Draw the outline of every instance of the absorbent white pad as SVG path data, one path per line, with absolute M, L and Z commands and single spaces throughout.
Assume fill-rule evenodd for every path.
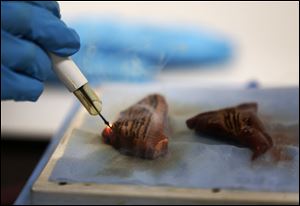
M 50 181 L 71 183 L 78 182 L 82 183 L 117 184 L 132 184 L 158 186 L 168 186 L 194 188 L 203 188 L 240 189 L 262 191 L 299 192 L 299 88 L 237 90 L 233 89 L 175 88 L 158 86 L 153 88 L 113 88 L 102 91 L 105 95 L 103 99 L 103 114 L 111 121 L 115 120 L 119 112 L 125 109 L 147 95 L 154 92 L 162 94 L 166 99 L 169 106 L 169 150 L 167 155 L 155 160 L 147 160 L 123 155 L 109 145 L 104 144 L 101 140 L 101 135 L 104 125 L 96 118 L 85 115 L 81 125 L 74 129 L 63 155 L 57 162 L 50 177 Z M 252 150 L 235 146 L 213 139 L 198 135 L 186 127 L 185 120 L 199 113 L 236 105 L 245 102 L 258 102 L 258 114 L 271 135 L 286 138 L 293 143 L 282 146 L 284 153 L 289 156 L 289 160 L 274 161 L 270 151 L 254 161 L 251 161 Z

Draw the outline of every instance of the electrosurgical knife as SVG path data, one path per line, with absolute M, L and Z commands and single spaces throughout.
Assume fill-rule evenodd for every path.
M 70 57 L 60 57 L 53 54 L 50 54 L 53 64 L 53 69 L 54 71 L 61 81 L 67 88 L 71 92 L 75 95 L 86 109 L 91 115 L 99 115 L 104 122 L 108 127 L 111 127 L 108 121 L 103 117 L 101 113 L 102 107 L 102 102 L 98 96 L 89 85 L 87 80 L 78 67 Z

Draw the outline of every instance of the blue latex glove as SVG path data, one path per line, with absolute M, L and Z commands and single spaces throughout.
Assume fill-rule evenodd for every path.
M 48 51 L 60 56 L 70 56 L 79 50 L 80 44 L 79 37 L 75 31 L 67 27 L 60 19 L 59 5 L 55 2 L 37 2 L 33 1 L 27 2 L 5 2 L 1 1 L 1 99 L 12 99 L 18 101 L 25 100 L 36 101 L 43 90 L 43 83 L 51 72 L 51 61 L 47 53 Z
M 144 81 L 150 80 L 163 69 L 183 68 L 196 65 L 198 69 L 204 64 L 210 64 L 221 63 L 231 58 L 232 52 L 232 45 L 230 41 L 222 35 L 207 31 L 200 28 L 190 28 L 183 26 L 174 27 L 170 26 L 161 27 L 142 24 L 136 24 L 109 20 L 102 17 L 94 20 L 88 19 L 84 19 L 80 22 L 74 22 L 72 26 L 76 29 L 81 38 L 81 48 L 79 52 L 74 55 L 74 59 L 88 79 L 97 83 L 106 81 L 118 81 L 122 80 L 129 81 Z

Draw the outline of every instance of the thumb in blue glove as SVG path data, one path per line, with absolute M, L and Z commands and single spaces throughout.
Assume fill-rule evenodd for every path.
M 1 2 L 1 99 L 12 99 L 18 101 L 27 100 L 32 101 L 36 101 L 43 91 L 43 83 L 51 72 L 51 61 L 47 53 L 48 51 L 60 56 L 69 56 L 75 53 L 79 50 L 80 44 L 79 37 L 75 31 L 67 27 L 60 19 L 59 5 L 55 2 Z

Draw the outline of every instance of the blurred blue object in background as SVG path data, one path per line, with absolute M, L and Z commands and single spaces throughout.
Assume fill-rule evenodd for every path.
M 261 86 L 259 86 L 259 82 L 256 80 L 252 80 L 248 82 L 247 88 L 250 89 L 257 89 Z
M 151 80 L 163 69 L 172 69 L 181 66 L 197 66 L 197 68 L 204 64 L 220 63 L 228 59 L 232 54 L 232 46 L 229 40 L 217 34 L 197 29 L 180 27 L 176 28 L 171 26 L 163 27 L 146 25 L 103 20 L 96 21 L 85 20 L 81 22 L 75 22 L 72 26 L 78 33 L 81 39 L 81 47 L 78 53 L 73 56 L 74 60 L 78 65 L 89 81 L 94 82 L 117 81 L 146 81 Z

